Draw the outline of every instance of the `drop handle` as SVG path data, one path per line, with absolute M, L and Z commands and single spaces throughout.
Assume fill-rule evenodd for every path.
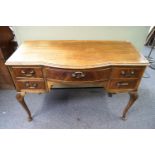
M 131 75 L 127 73 L 125 72 L 127 71 L 122 70 L 121 73 L 122 76 L 126 77 L 130 77 Z
M 31 87 L 28 88 L 37 88 L 38 84 L 37 83 L 33 83 Z
M 72 72 L 72 77 L 77 78 L 81 78 L 85 77 L 85 74 L 82 72 L 74 72 L 73 74 Z
M 117 84 L 118 88 L 120 86 L 128 86 L 130 84 L 126 82 L 118 82 Z
M 121 71 L 121 75 L 126 75 L 126 72 L 125 71 Z
M 28 89 L 30 87 L 30 83 L 28 82 L 26 82 L 25 85 Z
M 32 83 L 31 86 L 29 82 L 26 82 L 25 85 L 27 88 L 31 88 L 32 89 L 37 88 L 38 84 L 36 83 Z
M 131 71 L 131 75 L 134 75 L 136 73 L 133 71 Z
M 121 71 L 121 75 L 125 77 L 131 77 L 131 76 L 136 74 L 134 73 L 136 72 L 132 71 L 129 73 L 124 72 L 126 71 Z
M 21 73 L 25 75 L 24 76 L 29 77 L 33 76 L 34 73 L 35 75 L 35 71 L 34 70 L 30 70 L 29 73 L 25 72 L 25 70 L 21 70 Z

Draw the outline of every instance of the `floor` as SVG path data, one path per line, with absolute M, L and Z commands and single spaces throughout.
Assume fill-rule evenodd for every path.
M 139 90 L 139 98 L 130 110 L 128 114 L 128 118 L 126 121 L 122 121 L 120 118 L 122 111 L 126 104 L 129 98 L 128 94 L 117 94 L 112 97 L 108 97 L 107 93 L 101 88 L 94 88 L 66 89 L 55 89 L 49 93 L 40 95 L 36 94 L 28 94 L 25 99 L 31 111 L 34 119 L 31 123 L 26 120 L 26 114 L 18 103 L 15 98 L 16 93 L 15 90 L 0 90 L 0 128 L 30 128 L 41 129 L 45 128 L 49 129 L 53 128 L 62 129 L 78 129 L 82 128 L 87 129 L 113 129 L 122 128 L 120 129 L 129 128 L 148 128 L 155 129 L 155 71 L 148 68 L 145 73 L 144 78 L 142 80 Z M 143 52 L 145 55 L 148 54 L 149 48 L 144 47 Z

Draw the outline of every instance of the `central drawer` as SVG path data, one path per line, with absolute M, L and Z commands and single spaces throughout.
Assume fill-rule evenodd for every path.
M 47 79 L 57 80 L 68 81 L 101 81 L 108 80 L 110 76 L 111 70 L 111 68 L 97 69 L 93 69 L 83 70 L 85 69 L 80 70 L 64 69 L 47 68 L 45 68 L 45 75 Z

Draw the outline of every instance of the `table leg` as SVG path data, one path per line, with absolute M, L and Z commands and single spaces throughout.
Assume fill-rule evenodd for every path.
M 112 93 L 108 93 L 108 97 L 112 97 Z
M 31 121 L 32 119 L 31 113 L 25 102 L 24 98 L 25 94 L 24 92 L 17 92 L 16 97 L 18 101 L 22 106 L 24 108 L 28 115 L 28 121 Z
M 114 93 L 108 93 L 108 97 L 112 97 L 112 95 L 116 94 Z
M 123 112 L 122 119 L 124 120 L 128 119 L 126 117 L 127 113 L 130 108 L 134 103 L 138 97 L 138 95 L 137 91 L 132 91 L 134 92 L 129 92 L 130 98 L 128 103 L 125 108 Z

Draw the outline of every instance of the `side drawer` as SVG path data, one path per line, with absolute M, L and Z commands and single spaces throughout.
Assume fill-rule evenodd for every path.
M 117 90 L 124 89 L 122 90 L 127 89 L 136 89 L 138 85 L 139 81 L 139 79 L 117 79 L 115 80 L 111 80 L 108 87 L 110 89 L 115 89 Z
M 16 80 L 15 83 L 16 87 L 18 91 L 23 90 L 42 90 L 46 89 L 44 80 Z
M 142 75 L 145 69 L 145 67 L 113 67 L 111 77 L 112 79 L 119 78 L 140 78 Z
M 12 67 L 12 69 L 13 73 L 16 78 L 23 78 L 24 77 L 29 78 L 33 77 L 34 78 L 42 78 L 43 77 L 42 68 L 40 67 Z

